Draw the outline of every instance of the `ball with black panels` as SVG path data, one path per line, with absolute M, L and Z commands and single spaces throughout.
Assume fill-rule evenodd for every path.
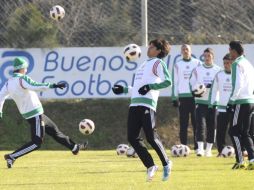
M 65 11 L 63 7 L 59 5 L 57 5 L 53 6 L 50 10 L 50 16 L 53 20 L 58 21 L 62 20 L 63 19 L 65 15 Z
M 88 135 L 92 134 L 95 128 L 95 125 L 93 121 L 89 119 L 82 119 L 84 120 L 80 121 L 79 126 L 79 130 L 82 134 L 87 135 Z
M 125 57 L 128 62 L 135 61 L 139 58 L 141 57 L 141 48 L 136 44 L 130 44 L 124 47 L 124 52 L 123 52 Z
M 235 155 L 235 151 L 233 147 L 231 146 L 225 146 L 222 151 L 221 154 L 222 156 L 226 158 L 227 157 L 231 157 Z
M 127 151 L 129 147 L 127 144 L 119 144 L 116 149 L 117 155 L 126 155 Z
M 204 84 L 200 83 L 196 83 L 193 87 L 192 90 L 195 95 L 203 95 L 206 91 L 206 86 Z

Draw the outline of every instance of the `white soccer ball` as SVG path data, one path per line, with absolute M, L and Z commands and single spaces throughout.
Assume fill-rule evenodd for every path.
M 137 154 L 133 147 L 129 147 L 126 152 L 126 156 L 128 157 L 132 157 L 135 158 L 139 156 Z
M 180 145 L 176 145 L 172 146 L 171 151 L 171 155 L 175 157 L 185 157 L 189 155 L 190 153 L 190 149 L 187 145 L 179 144 Z
M 127 144 L 119 144 L 116 149 L 117 155 L 126 155 L 126 153 L 129 147 Z
M 64 8 L 58 5 L 53 6 L 50 10 L 50 17 L 54 20 L 58 21 L 64 18 L 65 14 L 65 12 Z
M 189 147 L 186 145 L 182 145 L 179 151 L 179 155 L 182 157 L 187 157 L 190 153 L 191 152 Z
M 135 44 L 130 44 L 124 47 L 124 55 L 127 61 L 136 61 L 139 57 L 140 59 L 141 54 L 141 50 L 139 46 Z
M 230 157 L 234 156 L 235 152 L 234 148 L 231 146 L 225 146 L 222 151 L 221 154 L 223 157 Z
M 194 85 L 193 89 L 192 89 L 195 95 L 201 95 L 205 93 L 206 91 L 206 86 L 204 84 L 198 83 Z
M 79 124 L 79 130 L 82 134 L 87 135 L 88 135 L 92 134 L 95 128 L 94 122 L 92 120 L 88 119 L 86 119 L 82 120 Z
M 182 145 L 173 145 L 171 149 L 171 155 L 174 157 L 180 157 L 180 150 L 182 149 Z

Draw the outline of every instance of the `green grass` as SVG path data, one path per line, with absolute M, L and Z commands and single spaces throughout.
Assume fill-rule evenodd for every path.
M 12 169 L 7 169 L 5 161 L 1 159 L 0 166 L 0 190 L 26 189 L 47 190 L 55 189 L 60 190 L 143 190 L 151 189 L 156 190 L 164 190 L 168 189 L 177 190 L 197 190 L 201 189 L 212 190 L 220 190 L 237 189 L 252 190 L 254 187 L 254 171 L 240 170 L 242 171 L 232 171 L 231 168 L 234 162 L 234 158 L 215 158 L 217 157 L 207 158 L 203 157 L 201 158 L 197 157 L 193 154 L 186 158 L 172 158 L 173 164 L 173 168 L 172 175 L 169 181 L 165 182 L 161 182 L 162 169 L 160 162 L 154 151 L 150 151 L 155 159 L 156 164 L 160 167 L 152 182 L 145 182 L 146 176 L 145 169 L 138 158 L 128 158 L 124 156 L 117 156 L 115 151 L 83 151 L 77 156 L 73 156 L 70 151 L 36 151 L 17 160 Z M 8 152 L 0 151 L 0 158 Z

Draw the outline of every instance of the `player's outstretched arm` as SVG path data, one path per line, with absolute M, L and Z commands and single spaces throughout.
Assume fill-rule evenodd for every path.
M 33 80 L 29 77 L 29 76 L 25 75 L 24 76 L 20 78 L 20 84 L 22 88 L 27 89 L 33 90 L 36 91 L 44 91 L 50 88 L 58 88 L 62 89 L 66 87 L 66 83 L 62 82 L 57 84 L 55 82 L 54 84 L 48 83 L 40 83 Z

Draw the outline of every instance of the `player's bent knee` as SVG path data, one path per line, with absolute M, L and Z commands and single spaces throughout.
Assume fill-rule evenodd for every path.
M 34 144 L 36 144 L 38 147 L 39 149 L 43 141 L 43 139 L 37 136 L 35 136 L 32 140 Z

